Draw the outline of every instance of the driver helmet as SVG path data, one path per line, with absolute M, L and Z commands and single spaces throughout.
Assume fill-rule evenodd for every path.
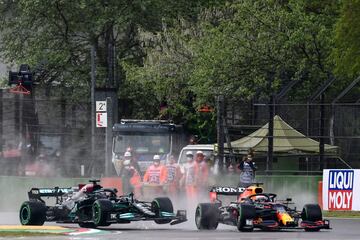
M 254 200 L 258 202 L 266 202 L 267 198 L 265 196 L 259 195 L 261 196 L 255 196 L 255 199 Z

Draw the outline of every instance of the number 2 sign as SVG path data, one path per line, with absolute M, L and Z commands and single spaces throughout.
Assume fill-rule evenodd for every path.
M 96 101 L 96 112 L 106 112 L 107 110 L 107 102 L 105 101 Z

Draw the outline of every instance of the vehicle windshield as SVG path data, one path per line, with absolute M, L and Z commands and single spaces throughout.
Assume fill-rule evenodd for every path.
M 126 151 L 129 146 L 132 150 L 135 154 L 143 155 L 142 154 L 150 155 L 149 154 L 155 155 L 153 154 L 166 154 L 170 152 L 170 141 L 171 139 L 169 134 L 165 134 L 143 133 L 131 133 L 133 134 L 120 135 L 115 137 L 114 142 L 113 150 L 115 154 L 122 154 Z

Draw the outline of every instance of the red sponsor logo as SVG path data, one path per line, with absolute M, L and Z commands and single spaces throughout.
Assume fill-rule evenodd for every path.
M 352 200 L 353 194 L 352 190 L 348 190 L 338 191 L 331 190 L 328 192 L 328 196 L 329 204 L 328 206 L 329 210 L 351 210 L 352 208 Z

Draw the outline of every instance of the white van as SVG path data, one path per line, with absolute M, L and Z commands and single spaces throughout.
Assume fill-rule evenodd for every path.
M 214 144 L 196 144 L 192 145 L 188 145 L 182 148 L 179 155 L 178 161 L 179 167 L 180 165 L 182 172 L 184 168 L 183 167 L 186 162 L 187 162 L 186 157 L 186 152 L 191 151 L 193 152 L 194 158 L 195 156 L 197 151 L 201 151 L 204 153 L 205 159 L 210 159 L 213 163 L 214 159 Z

